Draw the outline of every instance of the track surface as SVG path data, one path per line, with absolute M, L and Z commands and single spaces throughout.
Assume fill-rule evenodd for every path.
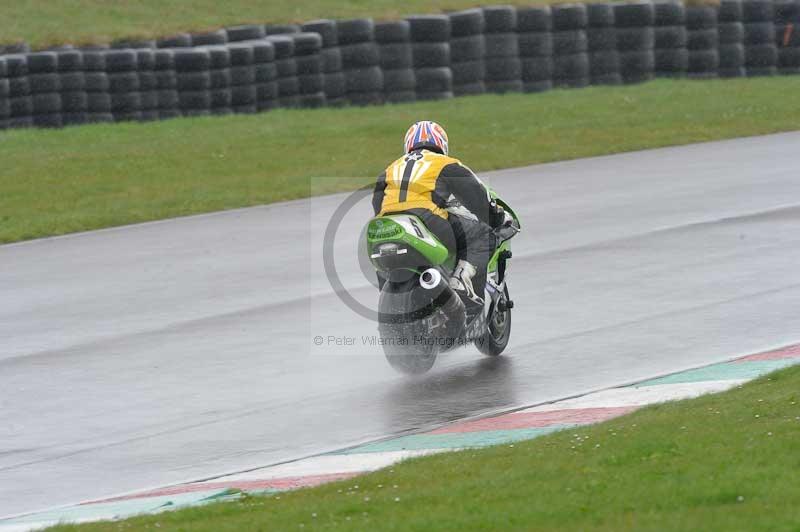
M 377 349 L 363 346 L 361 336 L 375 334 L 375 326 L 347 309 L 332 292 L 322 272 L 320 234 L 343 195 L 147 224 L 0 247 L 0 516 L 266 464 L 513 405 L 534 403 L 800 341 L 800 177 L 796 154 L 799 132 L 559 163 L 492 173 L 486 178 L 520 213 L 526 231 L 515 240 L 510 286 L 516 306 L 508 356 L 486 360 L 471 347 L 443 357 L 429 376 L 413 381 L 393 374 Z M 343 281 L 360 300 L 370 303 L 376 295 L 355 263 L 356 238 L 370 208 L 363 202 L 342 222 L 335 254 Z M 314 346 L 316 335 L 355 338 L 355 346 Z

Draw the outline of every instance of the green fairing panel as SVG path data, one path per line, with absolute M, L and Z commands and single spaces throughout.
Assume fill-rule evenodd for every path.
M 499 256 L 503 251 L 510 249 L 509 242 L 505 241 L 497 248 L 492 256 L 488 265 L 488 272 L 491 273 L 496 271 L 498 266 Z
M 498 266 L 499 257 L 502 252 L 510 249 L 509 241 L 504 241 L 495 251 L 488 265 L 488 272 L 491 273 L 496 271 Z M 489 189 L 490 197 L 507 212 L 510 213 L 517 222 L 517 224 L 521 226 L 518 216 L 509 205 L 498 196 L 494 190 Z
M 411 215 L 389 215 L 370 219 L 367 230 L 367 253 L 371 254 L 375 245 L 386 242 L 402 242 L 414 248 L 434 265 L 440 265 L 445 263 L 451 253 L 425 226 L 418 217 Z

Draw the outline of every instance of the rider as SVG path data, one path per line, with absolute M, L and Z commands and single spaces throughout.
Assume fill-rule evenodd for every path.
M 449 249 L 456 249 L 458 262 L 450 281 L 451 287 L 472 302 L 472 312 L 482 308 L 487 266 L 496 246 L 493 228 L 503 223 L 505 214 L 492 201 L 486 188 L 473 172 L 457 159 L 448 156 L 448 136 L 440 125 L 431 121 L 420 121 L 411 126 L 405 136 L 404 145 L 405 155 L 394 162 L 378 177 L 373 196 L 373 206 L 376 216 L 389 214 L 406 213 L 418 216 L 442 243 Z M 450 195 L 469 211 L 462 215 L 447 211 Z

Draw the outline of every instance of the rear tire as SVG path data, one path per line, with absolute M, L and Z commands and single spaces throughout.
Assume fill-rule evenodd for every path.
M 482 338 L 475 341 L 475 345 L 480 352 L 488 356 L 499 356 L 505 349 L 509 341 L 511 329 L 511 309 L 507 308 L 506 310 L 500 313 L 493 311 L 492 318 L 487 324 L 487 328 Z M 508 290 L 506 286 L 503 301 L 509 300 Z
M 380 294 L 379 332 L 383 345 L 384 355 L 389 363 L 396 371 L 408 375 L 420 375 L 431 369 L 435 363 L 439 350 L 439 345 L 436 341 L 420 342 L 419 337 L 430 337 L 425 325 L 430 313 L 414 312 L 414 309 L 422 309 L 428 306 L 429 302 L 423 302 L 421 298 L 428 297 L 426 291 L 419 286 L 418 279 L 415 275 L 412 279 L 403 283 L 386 282 Z
M 435 363 L 438 353 L 438 349 L 435 349 L 430 352 L 426 353 L 421 352 L 417 353 L 411 353 L 395 347 L 384 345 L 384 351 L 385 357 L 394 370 L 407 375 L 420 375 L 425 373 L 431 369 Z

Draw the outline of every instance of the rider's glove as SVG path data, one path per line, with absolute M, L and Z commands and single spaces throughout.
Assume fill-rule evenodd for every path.
M 494 211 L 493 216 L 493 221 L 492 226 L 496 229 L 501 227 L 513 225 L 514 219 L 501 205 L 494 204 L 493 207 Z
M 491 207 L 492 211 L 491 220 L 490 226 L 491 225 L 493 229 L 499 228 L 503 225 L 505 218 L 505 211 L 502 206 L 496 204 L 493 201 Z

